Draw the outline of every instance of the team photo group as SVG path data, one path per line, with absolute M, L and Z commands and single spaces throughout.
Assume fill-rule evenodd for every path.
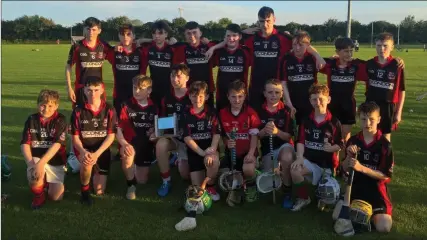
M 184 28 L 185 42 L 178 42 L 171 35 L 171 29 L 165 21 L 157 21 L 152 24 L 152 39 L 137 39 L 132 24 L 123 24 L 117 31 L 120 41 L 114 47 L 99 37 L 102 30 L 101 21 L 92 16 L 84 21 L 84 39 L 72 44 L 65 67 L 66 86 L 73 108 L 70 120 L 58 111 L 60 98 L 57 89 L 42 89 L 37 100 L 38 112 L 29 116 L 25 123 L 21 143 L 21 151 L 27 165 L 27 177 L 33 197 L 31 207 L 36 210 L 48 201 L 58 201 L 63 198 L 67 159 L 78 159 L 81 188 L 80 202 L 84 205 L 93 205 L 93 195 L 104 195 L 112 161 L 119 160 L 126 179 L 113 179 L 123 183 L 123 195 L 131 201 L 137 198 L 136 186 L 147 182 L 150 168 L 157 165 L 161 176 L 150 176 L 162 180 L 156 194 L 166 198 L 171 191 L 185 191 L 184 208 L 188 214 L 174 226 L 177 231 L 191 230 L 197 226 L 196 216 L 210 209 L 224 194 L 226 204 L 232 207 L 257 201 L 259 195 L 272 192 L 274 203 L 276 198 L 276 192 L 280 192 L 280 206 L 295 213 L 312 204 L 331 209 L 335 233 L 349 237 L 360 231 L 389 232 L 392 226 L 392 202 L 387 186 L 392 177 L 394 162 L 391 135 L 401 121 L 405 95 L 404 62 L 391 55 L 394 45 L 393 34 L 383 32 L 374 38 L 376 52 L 372 51 L 372 59 L 353 59 L 354 40 L 344 37 L 335 40 L 335 55 L 324 59 L 310 43 L 311 37 L 307 31 L 280 32 L 274 27 L 276 19 L 273 9 L 263 6 L 258 13 L 257 28 L 241 29 L 238 24 L 228 24 L 222 40 L 216 41 L 204 38 L 198 23 L 193 21 L 187 22 Z M 105 59 L 110 63 L 114 77 L 114 89 L 106 89 L 102 75 Z M 188 183 L 188 189 L 175 189 L 171 172 L 175 168 Z M 356 103 L 355 92 L 358 81 L 366 87 L 364 101 Z M 328 78 L 325 84 L 318 83 L 317 76 L 320 72 Z M 111 94 L 114 101 L 110 104 L 106 96 Z M 353 127 L 357 128 L 356 134 L 350 133 Z M 117 152 L 110 149 L 117 145 Z

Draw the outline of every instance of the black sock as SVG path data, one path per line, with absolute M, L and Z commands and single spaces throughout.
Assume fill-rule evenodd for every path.
M 292 186 L 283 185 L 283 193 L 287 195 L 291 194 L 292 192 Z
M 188 211 L 187 217 L 190 217 L 195 218 L 196 216 L 196 211 L 190 211 L 189 213 Z
M 133 185 L 136 185 L 136 178 L 135 177 L 131 180 L 127 180 L 127 186 L 129 187 Z

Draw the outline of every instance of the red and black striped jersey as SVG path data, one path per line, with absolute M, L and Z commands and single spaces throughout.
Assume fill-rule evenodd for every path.
M 293 122 L 291 116 L 291 111 L 289 107 L 285 105 L 282 101 L 280 101 L 275 112 L 271 112 L 267 109 L 267 105 L 265 102 L 260 108 L 257 112 L 260 119 L 261 123 L 259 127 L 260 130 L 264 128 L 267 123 L 273 121 L 275 125 L 279 130 L 291 134 L 291 137 L 289 141 L 285 141 L 280 138 L 276 136 L 273 137 L 273 149 L 277 149 L 284 144 L 287 143 L 294 145 L 292 138 L 294 135 L 293 131 L 294 127 Z M 261 150 L 263 155 L 269 154 L 270 150 L 269 141 L 269 137 L 265 137 L 260 139 L 261 145 Z
M 331 101 L 340 101 L 350 100 L 354 99 L 354 93 L 356 85 L 356 80 L 362 80 L 363 72 L 364 68 L 363 65 L 365 61 L 357 59 L 353 59 L 347 66 L 343 68 L 339 66 L 339 59 L 325 59 L 326 63 L 325 67 L 320 70 L 320 72 L 327 75 L 327 79 L 328 87 L 330 91 Z
M 399 99 L 399 91 L 405 91 L 405 82 L 404 71 L 402 68 L 398 67 L 398 63 L 396 59 L 390 56 L 385 64 L 380 64 L 378 61 L 378 57 L 371 59 L 366 62 L 366 68 L 365 72 L 368 80 L 367 84 L 366 101 L 374 101 L 378 103 L 397 103 Z
M 196 47 L 194 47 L 187 43 L 179 43 L 174 45 L 175 51 L 174 60 L 174 64 L 185 63 L 190 69 L 190 78 L 186 85 L 190 86 L 192 82 L 197 81 L 202 81 L 207 83 L 209 87 L 209 91 L 212 92 L 214 89 L 214 85 L 212 67 L 212 63 L 206 58 L 205 54 L 210 47 L 216 44 L 211 42 L 208 45 L 201 43 Z
M 119 96 L 122 99 L 130 99 L 133 95 L 133 86 L 132 79 L 136 76 L 142 72 L 141 66 L 142 58 L 142 52 L 141 48 L 137 47 L 133 43 L 131 51 L 127 51 L 124 47 L 122 52 L 113 51 L 115 49 L 110 49 L 108 53 L 106 59 L 111 63 L 114 77 L 114 84 L 113 97 L 115 98 Z
M 280 80 L 287 82 L 287 85 L 291 100 L 291 102 L 301 102 L 301 99 L 309 99 L 309 89 L 312 84 L 317 83 L 317 77 L 316 60 L 314 56 L 306 52 L 302 59 L 297 58 L 293 53 L 286 54 L 283 58 L 280 64 Z
M 279 65 L 280 60 L 285 54 L 291 50 L 292 46 L 292 40 L 290 36 L 279 33 L 275 28 L 272 33 L 269 37 L 262 37 L 261 31 L 259 32 L 244 41 L 244 45 L 250 49 L 252 61 L 251 76 L 251 81 L 250 85 L 252 89 L 253 87 L 263 89 L 265 82 L 269 79 L 273 78 L 278 79 L 277 72 Z
M 378 190 L 385 190 L 385 185 L 390 182 L 392 175 L 394 163 L 394 158 L 391 143 L 382 135 L 381 131 L 378 130 L 374 137 L 373 141 L 368 144 L 365 141 L 362 131 L 355 135 L 350 138 L 347 143 L 347 147 L 351 145 L 355 145 L 361 150 L 358 152 L 357 159 L 360 164 L 373 170 L 382 172 L 382 173 L 389 178 L 385 180 L 380 180 L 374 179 L 360 172 L 355 171 L 354 176 L 353 184 L 353 188 L 361 190 L 368 192 L 378 192 Z
M 213 136 L 217 134 L 221 134 L 221 130 L 215 110 L 211 110 L 206 104 L 204 108 L 200 113 L 195 113 L 192 107 L 183 113 L 180 123 L 181 123 L 183 131 L 183 138 L 187 137 L 191 137 L 197 144 L 201 149 L 205 150 L 211 146 L 212 142 Z M 189 147 L 187 151 L 192 151 Z
M 251 64 L 251 59 L 248 47 L 243 46 L 239 46 L 236 50 L 231 51 L 226 48 L 222 48 L 215 51 L 215 55 L 213 57 L 213 65 L 218 67 L 216 86 L 216 90 L 221 89 L 228 90 L 228 84 L 236 80 L 240 80 L 248 87 L 248 77 L 249 67 Z
M 122 109 L 120 115 L 118 125 L 123 131 L 124 138 L 129 142 L 136 137 L 139 138 L 148 138 L 147 132 L 154 127 L 155 116 L 158 115 L 158 109 L 149 98 L 148 101 L 148 105 L 142 106 L 138 103 L 136 99 L 132 97 L 122 105 Z
M 116 113 L 115 109 L 109 104 L 103 101 L 102 101 L 98 111 L 94 112 L 91 108 L 87 102 L 83 107 L 78 106 L 73 110 L 71 118 L 71 134 L 79 136 L 84 148 L 88 148 L 90 150 L 95 150 L 101 146 L 108 134 L 116 133 L 117 124 Z
M 88 76 L 94 76 L 98 77 L 102 79 L 102 66 L 105 58 L 109 51 L 112 47 L 107 43 L 103 41 L 98 39 L 96 44 L 94 48 L 89 47 L 86 39 L 77 42 L 71 46 L 68 57 L 67 64 L 72 66 L 76 63 L 75 76 L 76 74 L 75 87 L 77 89 L 83 87 Z
M 299 127 L 298 143 L 304 144 L 304 156 L 305 158 L 323 168 L 327 168 L 334 169 L 338 167 L 339 161 L 337 152 L 332 153 L 324 151 L 324 147 L 325 139 L 332 145 L 338 144 L 342 149 L 344 145 L 342 135 L 341 124 L 328 110 L 323 122 L 318 123 L 315 118 L 314 110 L 310 115 L 303 120 Z
M 49 119 L 45 120 L 38 113 L 30 115 L 26 121 L 23 131 L 21 142 L 21 144 L 26 144 L 30 145 L 31 149 L 31 153 L 33 157 L 41 158 L 48 150 L 54 143 L 60 143 L 61 147 L 48 163 L 53 166 L 58 166 L 66 164 L 66 148 L 65 144 L 66 142 L 67 122 L 64 115 L 60 114 L 62 113 L 55 112 Z
M 153 42 L 143 47 L 143 52 L 142 73 L 146 75 L 146 70 L 148 65 L 150 72 L 150 76 L 153 82 L 153 89 L 169 89 L 171 85 L 170 80 L 170 71 L 174 55 L 174 48 L 166 43 L 161 48 L 157 47 L 156 43 Z
M 249 106 L 243 106 L 241 110 L 237 116 L 232 113 L 230 107 L 226 107 L 220 110 L 219 115 L 219 121 L 221 126 L 222 134 L 223 139 L 226 141 L 231 138 L 231 133 L 234 128 L 236 129 L 235 137 L 236 145 L 236 153 L 237 157 L 243 157 L 249 152 L 250 148 L 251 135 L 250 132 L 251 130 L 256 129 L 257 131 L 251 134 L 258 134 L 258 129 L 261 123 L 259 118 L 256 112 Z

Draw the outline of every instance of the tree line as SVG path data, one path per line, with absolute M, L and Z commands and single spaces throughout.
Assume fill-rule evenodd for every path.
M 83 21 L 75 24 L 71 28 L 57 24 L 51 19 L 36 15 L 32 16 L 25 15 L 14 20 L 2 20 L 2 42 L 52 42 L 58 39 L 62 41 L 69 41 L 71 35 L 76 36 L 82 35 L 83 27 Z M 346 21 L 340 21 L 336 19 L 329 19 L 322 24 L 316 24 L 310 25 L 291 22 L 285 25 L 277 25 L 276 28 L 280 31 L 288 31 L 292 33 L 298 30 L 306 30 L 311 36 L 313 42 L 333 42 L 338 36 L 345 36 L 347 24 Z M 135 28 L 135 33 L 137 37 L 144 37 L 151 38 L 151 27 L 154 22 L 148 22 L 144 23 L 137 19 L 130 19 L 124 16 L 109 18 L 102 22 L 102 30 L 101 37 L 108 41 L 118 41 L 117 31 L 119 26 L 124 23 L 132 23 Z M 400 22 L 400 44 L 414 44 L 427 43 L 427 20 L 422 20 L 416 21 L 414 16 L 410 15 Z M 374 31 L 374 35 L 385 31 L 394 34 L 397 42 L 398 29 L 398 25 L 384 21 L 377 21 L 366 24 L 362 24 L 356 20 L 352 20 L 352 38 L 357 40 L 361 43 L 371 43 L 371 38 L 372 24 Z M 221 18 L 216 22 L 211 20 L 200 27 L 204 37 L 214 40 L 221 40 L 224 36 L 226 26 L 233 21 L 228 18 Z M 184 26 L 188 20 L 178 17 L 170 21 L 166 19 L 160 19 L 167 22 L 171 28 L 170 36 L 173 36 L 179 40 L 183 40 Z M 256 26 L 256 23 L 250 24 L 244 23 L 240 25 L 242 29 Z

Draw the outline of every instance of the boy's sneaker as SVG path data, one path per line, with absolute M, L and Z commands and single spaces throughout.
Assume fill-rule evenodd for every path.
M 256 186 L 249 186 L 251 187 L 247 187 L 245 193 L 245 201 L 248 202 L 255 202 L 258 198 L 257 190 Z
M 293 203 L 292 198 L 290 194 L 286 194 L 288 195 L 285 195 L 283 203 L 283 208 L 287 209 L 291 209 L 293 207 Z
M 31 208 L 35 210 L 40 208 L 45 202 L 46 201 L 45 192 L 43 192 L 38 196 L 34 196 L 33 200 L 32 201 Z
M 129 186 L 127 190 L 126 197 L 129 200 L 134 200 L 136 197 L 136 187 L 134 185 L 130 185 L 132 186 Z
M 310 204 L 311 202 L 311 200 L 309 196 L 307 199 L 305 199 L 297 198 L 296 202 L 292 208 L 291 207 L 291 211 L 299 211 L 304 207 Z
M 207 187 L 206 190 L 209 194 L 211 197 L 213 201 L 218 201 L 220 200 L 220 196 L 217 192 L 215 188 L 211 186 L 212 187 Z
M 83 191 L 85 192 L 81 192 L 81 197 L 80 202 L 83 204 L 88 204 L 86 205 L 91 206 L 93 202 L 92 203 L 92 198 L 89 191 Z
M 158 188 L 157 192 L 160 197 L 166 197 L 164 196 L 168 195 L 169 191 L 170 191 L 171 185 L 170 181 L 166 181 L 168 182 L 163 182 L 159 189 Z

